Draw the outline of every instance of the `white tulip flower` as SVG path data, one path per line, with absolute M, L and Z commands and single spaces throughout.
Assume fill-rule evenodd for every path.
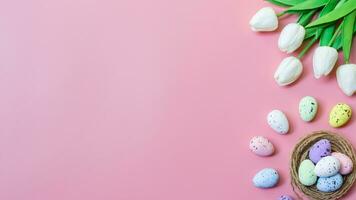
M 315 78 L 319 79 L 322 75 L 327 76 L 332 70 L 338 58 L 338 53 L 336 49 L 332 47 L 326 46 L 319 46 L 315 51 L 313 57 L 313 64 L 314 74 Z
M 293 56 L 291 56 L 282 60 L 282 61 L 278 67 L 274 75 L 275 81 L 279 84 L 277 85 L 283 86 L 288 85 L 292 83 L 298 79 L 302 73 L 303 69 L 303 68 L 302 64 L 299 59 Z
M 344 93 L 348 96 L 352 96 L 356 91 L 356 64 L 346 64 L 342 65 L 338 68 L 336 73 L 337 77 L 337 81 L 339 86 Z
M 273 31 L 277 29 L 278 27 L 278 18 L 274 10 L 270 7 L 265 7 L 261 9 L 251 18 L 251 19 L 249 23 L 252 30 L 258 32 L 262 32 Z
M 283 29 L 279 37 L 278 44 L 279 49 L 284 52 L 290 53 L 294 51 L 300 47 L 303 42 L 305 35 L 305 28 L 301 25 L 297 23 L 291 23 L 286 26 Z

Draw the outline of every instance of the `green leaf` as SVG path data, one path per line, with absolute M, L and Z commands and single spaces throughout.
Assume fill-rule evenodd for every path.
M 356 0 L 349 0 L 338 8 L 335 9 L 329 13 L 322 17 L 316 20 L 308 25 L 306 26 L 309 27 L 317 26 L 319 25 L 332 22 L 341 18 L 350 13 L 356 9 Z
M 319 15 L 319 17 L 321 17 L 331 12 L 338 4 L 339 0 L 329 0 L 328 2 L 322 10 Z
M 310 22 L 317 10 L 317 9 L 313 10 L 312 10 L 308 12 L 308 11 L 302 13 L 299 18 L 298 21 L 299 24 L 303 26 L 304 26 Z
M 288 13 L 301 11 L 315 9 L 323 6 L 327 4 L 329 0 L 307 0 L 298 4 L 287 9 L 285 12 L 290 12 Z
M 318 28 L 308 28 L 307 30 L 306 28 L 306 32 L 305 35 L 304 40 L 308 39 L 314 36 L 315 36 L 316 32 L 317 32 Z
M 335 9 L 339 8 L 340 6 L 344 4 L 347 0 L 340 0 L 336 6 Z
M 338 50 L 340 50 L 342 47 L 342 36 L 340 33 L 336 38 L 332 46 L 333 47 Z M 355 23 L 353 31 L 353 35 L 355 35 L 356 33 L 356 23 Z
M 298 4 L 303 1 L 301 0 L 265 0 L 267 1 L 278 6 L 287 7 L 293 6 Z
M 324 28 L 320 28 L 316 34 L 320 34 L 320 46 L 324 46 L 328 45 L 329 42 L 333 36 L 334 31 L 335 29 L 335 25 L 331 25 L 323 29 Z M 319 14 L 319 18 L 331 12 L 338 4 L 339 0 L 329 0 L 329 1 Z
M 344 58 L 345 63 L 349 63 L 350 57 L 350 53 L 352 44 L 353 34 L 353 30 L 355 25 L 356 11 L 356 10 L 354 11 L 345 17 L 342 32 L 342 46 Z
M 288 7 L 291 5 L 284 4 L 278 1 L 274 0 L 265 0 L 268 1 L 270 3 L 271 3 L 277 6 L 284 7 Z
M 327 46 L 332 38 L 335 30 L 335 25 L 330 25 L 332 26 L 329 26 L 322 31 L 320 38 L 320 46 Z
M 273 2 L 282 4 L 288 6 L 294 6 L 304 1 L 302 0 L 266 0 L 269 1 L 273 1 Z

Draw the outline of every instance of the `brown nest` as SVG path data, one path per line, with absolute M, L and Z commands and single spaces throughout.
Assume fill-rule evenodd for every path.
M 340 189 L 334 192 L 327 193 L 318 191 L 316 185 L 310 186 L 306 186 L 302 185 L 299 181 L 298 174 L 298 169 L 300 164 L 303 160 L 308 159 L 308 153 L 311 146 L 315 143 L 321 139 L 327 139 L 331 142 L 332 152 L 339 152 L 348 156 L 352 159 L 354 167 L 356 159 L 354 150 L 350 142 L 341 136 L 327 131 L 319 131 L 306 136 L 299 141 L 295 146 L 292 153 L 290 167 L 291 182 L 293 189 L 298 197 L 301 199 L 299 195 L 295 190 L 296 187 L 298 190 L 310 199 L 315 200 L 330 200 L 339 199 L 346 194 L 353 184 L 356 178 L 356 169 L 354 169 L 350 175 L 343 176 L 344 180 L 343 184 Z

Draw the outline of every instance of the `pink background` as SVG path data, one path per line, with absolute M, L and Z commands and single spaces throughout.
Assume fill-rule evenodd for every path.
M 355 117 L 347 127 L 336 130 L 329 127 L 327 122 L 328 112 L 333 105 L 339 102 L 347 102 L 356 109 L 355 97 L 349 98 L 343 95 L 337 85 L 334 76 L 316 81 L 312 75 L 310 54 L 304 60 L 305 70 L 301 79 L 293 87 L 279 88 L 272 79 L 275 68 L 286 55 L 277 50 L 278 33 L 258 34 L 251 32 L 248 26 L 249 19 L 259 8 L 269 4 L 258 0 L 190 0 L 174 1 L 156 0 L 152 1 L 116 0 L 2 0 L 0 8 L 0 181 L 0 200 L 99 200 L 163 200 L 202 199 L 207 200 L 274 199 L 281 194 L 292 194 L 288 172 L 289 155 L 293 146 L 300 137 L 311 131 L 325 129 L 336 131 L 348 138 L 356 145 Z M 253 187 L 251 181 L 254 174 L 263 167 L 276 167 L 281 173 L 281 183 L 274 189 L 262 190 Z M 275 107 L 286 112 L 292 124 L 292 132 L 285 136 L 276 135 L 267 125 L 265 118 L 267 113 Z M 321 109 L 314 123 L 303 123 L 298 116 L 298 101 L 304 95 L 313 95 L 320 101 Z M 248 148 L 249 139 L 256 135 L 267 136 L 276 146 L 277 152 L 273 157 L 261 158 L 251 153 Z M 346 199 L 356 199 L 356 193 L 353 189 Z M 283 26 L 292 18 L 281 21 Z

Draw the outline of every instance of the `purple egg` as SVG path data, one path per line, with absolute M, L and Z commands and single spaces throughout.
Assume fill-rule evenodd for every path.
M 282 195 L 278 198 L 276 199 L 279 200 L 293 200 L 293 198 L 291 196 L 287 195 Z
M 329 140 L 325 139 L 322 139 L 317 142 L 310 148 L 309 154 L 309 158 L 315 165 L 321 158 L 332 155 L 331 154 L 331 144 Z

